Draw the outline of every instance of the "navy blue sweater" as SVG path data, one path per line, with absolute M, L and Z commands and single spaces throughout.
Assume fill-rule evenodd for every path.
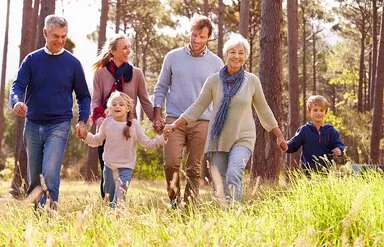
M 79 119 L 86 122 L 89 116 L 91 100 L 83 69 L 79 60 L 66 50 L 59 55 L 51 55 L 46 53 L 42 48 L 29 54 L 24 60 L 18 72 L 17 77 L 10 90 L 10 104 L 13 109 L 14 104 L 23 100 L 24 93 L 26 93 L 25 103 L 28 106 L 27 119 L 33 122 L 41 124 L 50 123 L 58 123 L 72 120 L 73 97 L 71 93 L 75 92 L 76 97 L 79 108 Z
M 288 149 L 287 153 L 292 153 L 298 151 L 299 148 L 302 147 L 301 164 L 303 168 L 308 168 L 317 169 L 318 165 L 325 166 L 329 166 L 321 157 L 327 156 L 328 160 L 331 160 L 333 156 L 332 151 L 333 149 L 338 148 L 343 152 L 345 147 L 337 130 L 330 124 L 326 124 L 319 129 L 319 132 L 312 122 L 309 122 L 299 128 L 296 133 L 294 137 L 288 141 Z M 317 157 L 318 159 L 314 158 L 313 156 Z

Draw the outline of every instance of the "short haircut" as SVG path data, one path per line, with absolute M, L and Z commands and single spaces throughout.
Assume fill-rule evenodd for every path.
M 68 24 L 65 18 L 63 17 L 51 14 L 51 15 L 46 16 L 45 20 L 45 24 L 44 28 L 47 29 L 48 29 L 53 25 L 59 25 L 61 27 L 67 27 L 68 25 Z
M 208 29 L 208 37 L 210 37 L 213 29 L 212 24 L 209 18 L 205 16 L 195 14 L 192 18 L 191 21 L 191 30 L 201 30 L 205 27 L 209 28 Z
M 306 102 L 307 108 L 307 110 L 310 111 L 313 106 L 317 106 L 324 107 L 327 113 L 329 105 L 329 103 L 325 97 L 321 95 L 311 95 L 307 100 L 307 104 Z
M 224 57 L 227 57 L 229 50 L 235 47 L 240 44 L 245 48 L 246 52 L 246 59 L 247 59 L 250 53 L 250 46 L 248 41 L 240 34 L 236 33 L 237 34 L 233 34 L 225 43 L 223 49 L 223 53 Z

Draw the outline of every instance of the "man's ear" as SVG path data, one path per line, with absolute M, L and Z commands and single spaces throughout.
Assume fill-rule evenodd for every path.
M 47 32 L 48 32 L 46 28 L 43 28 L 43 35 L 46 39 L 47 37 Z

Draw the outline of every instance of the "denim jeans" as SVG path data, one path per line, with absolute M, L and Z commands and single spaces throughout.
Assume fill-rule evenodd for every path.
M 26 120 L 24 131 L 24 144 L 26 148 L 28 169 L 29 182 L 28 195 L 36 186 L 40 185 L 40 174 L 42 174 L 48 189 L 50 199 L 54 202 L 58 202 L 60 181 L 60 173 L 66 145 L 71 125 L 70 121 L 52 124 L 37 124 L 30 121 Z M 43 206 L 46 201 L 46 194 L 41 198 L 40 202 Z
M 128 168 L 124 168 L 112 169 L 107 166 L 104 166 L 103 174 L 104 178 L 104 189 L 105 193 L 110 193 L 107 191 L 112 191 L 110 190 L 114 189 L 113 194 L 112 207 L 116 206 L 117 202 L 121 200 L 125 201 L 125 194 L 131 181 L 133 173 L 133 169 Z
M 230 202 L 233 200 L 239 201 L 242 197 L 242 178 L 244 173 L 244 169 L 246 165 L 252 154 L 251 150 L 243 146 L 233 146 L 229 152 L 210 152 L 208 156 L 211 162 L 211 170 L 214 186 L 214 192 L 216 196 L 224 196 L 226 201 Z

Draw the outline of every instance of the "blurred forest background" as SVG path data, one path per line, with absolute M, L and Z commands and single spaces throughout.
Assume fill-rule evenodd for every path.
M 304 100 L 314 93 L 324 95 L 331 104 L 326 121 L 332 123 L 339 131 L 347 147 L 346 159 L 353 163 L 383 164 L 384 148 L 382 136 L 383 128 L 384 34 L 382 0 L 230 0 L 98 0 L 101 7 L 97 30 L 89 30 L 88 38 L 98 44 L 95 55 L 108 37 L 108 30 L 113 29 L 115 33 L 126 33 L 132 40 L 133 56 L 131 62 L 145 73 L 148 92 L 152 94 L 165 54 L 171 49 L 185 45 L 189 42 L 188 29 L 183 25 L 196 13 L 209 16 L 214 24 L 214 31 L 208 47 L 222 58 L 223 44 L 231 33 L 239 32 L 248 39 L 251 46 L 251 53 L 246 63 L 246 69 L 260 77 L 267 100 L 287 139 L 293 136 L 298 127 L 308 121 Z M 42 32 L 44 17 L 54 13 L 59 3 L 81 0 L 23 0 L 23 8 L 19 16 L 22 20 L 22 30 L 10 29 L 14 32 L 21 32 L 20 51 L 8 51 L 9 28 L 13 26 L 9 16 L 10 2 L 22 0 L 2 0 L 8 2 L 6 19 L 0 21 L 6 23 L 5 33 L 0 35 L 4 40 L 0 94 L 0 175 L 6 178 L 12 178 L 14 186 L 21 186 L 25 175 L 26 157 L 22 142 L 24 119 L 15 117 L 8 104 L 9 89 L 12 81 L 6 81 L 7 52 L 20 53 L 20 63 L 28 53 L 43 46 L 45 42 Z M 275 180 L 286 171 L 298 167 L 299 153 L 289 156 L 281 153 L 277 148 L 273 136 L 264 131 L 256 117 L 257 139 L 252 160 L 249 165 L 251 179 L 259 177 L 268 180 Z M 96 150 L 88 147 L 71 134 L 66 152 L 62 176 L 69 178 L 91 180 L 99 176 Z M 147 150 L 140 147 L 135 176 L 148 179 L 161 177 L 163 173 L 162 150 Z M 142 123 L 150 135 L 155 135 L 147 118 Z M 82 23 L 80 19 L 87 18 L 86 10 L 77 23 L 70 23 L 69 31 Z M 76 43 L 68 39 L 66 48 L 71 51 L 76 47 Z

